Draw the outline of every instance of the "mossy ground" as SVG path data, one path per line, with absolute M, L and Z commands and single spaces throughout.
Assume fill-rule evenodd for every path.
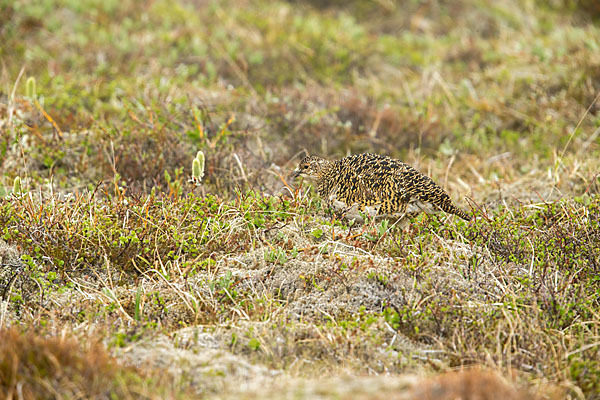
M 485 396 L 502 393 L 505 398 L 600 398 L 600 102 L 600 13 L 594 1 L 409 1 L 405 2 L 271 1 L 28 1 L 0 1 L 0 121 L 1 211 L 0 330 L 6 342 L 48 350 L 40 360 L 6 345 L 1 350 L 0 388 L 12 394 L 24 382 L 32 399 L 53 386 L 72 397 L 262 397 L 345 397 L 350 389 L 364 398 L 425 398 L 429 385 L 443 386 L 446 398 L 456 398 L 455 387 L 486 387 Z M 335 157 L 369 150 L 400 158 L 433 177 L 477 217 L 468 223 L 443 214 L 418 216 L 405 229 L 378 221 L 354 227 L 326 212 L 308 184 L 291 180 L 290 171 L 304 153 Z M 200 149 L 207 156 L 202 184 L 191 181 L 192 160 Z M 97 365 L 98 380 L 82 379 L 90 373 L 87 364 Z M 451 371 L 476 365 L 484 367 L 460 374 Z M 18 369 L 22 359 L 38 369 Z M 345 375 L 364 383 L 352 387 Z

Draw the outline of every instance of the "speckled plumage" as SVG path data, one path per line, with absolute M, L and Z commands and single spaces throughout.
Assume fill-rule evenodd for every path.
M 414 205 L 421 209 L 430 207 L 454 214 L 466 220 L 470 219 L 469 215 L 452 203 L 448 194 L 430 178 L 409 165 L 400 161 L 386 156 L 364 153 L 343 158 L 339 160 L 326 160 L 316 156 L 305 157 L 295 171 L 295 176 L 304 176 L 316 179 L 317 189 L 320 196 L 327 201 L 340 201 L 349 206 L 356 204 L 362 209 L 368 206 L 377 206 L 379 215 L 405 215 L 408 206 Z

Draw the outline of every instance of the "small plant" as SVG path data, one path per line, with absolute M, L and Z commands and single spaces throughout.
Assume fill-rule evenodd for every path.
M 169 190 L 169 196 L 177 197 L 181 195 L 182 189 L 182 182 L 181 178 L 183 167 L 179 167 L 174 170 L 175 174 L 175 178 L 172 178 L 168 171 L 169 170 L 164 170 L 164 178 L 168 186 Z
M 22 192 L 22 187 L 21 180 L 19 176 L 16 176 L 13 182 L 12 193 L 16 195 L 21 194 Z
M 323 236 L 323 230 L 319 228 L 312 230 L 311 234 L 314 238 L 318 240 L 319 239 Z
M 141 321 L 141 317 L 143 312 L 142 307 L 142 296 L 141 298 L 142 292 L 142 286 L 140 285 L 136 293 L 135 302 L 134 314 L 134 318 L 137 322 Z
M 256 351 L 260 349 L 260 342 L 259 340 L 255 338 L 251 338 L 248 342 L 247 347 L 248 345 L 248 348 L 254 351 Z
M 387 231 L 389 226 L 389 222 L 387 219 L 383 219 L 381 223 L 375 227 L 375 228 L 374 232 L 368 232 L 364 233 L 364 237 L 368 240 L 375 242 L 381 239 L 385 235 Z
M 37 97 L 36 86 L 36 81 L 35 77 L 32 76 L 27 79 L 26 84 L 26 97 L 30 99 L 34 99 Z
M 265 261 L 273 263 L 281 264 L 285 264 L 288 260 L 287 256 L 284 249 L 279 248 L 275 248 L 265 253 Z M 296 253 L 297 255 L 297 250 Z
M 379 226 L 377 226 L 377 231 L 378 235 L 380 238 L 384 236 L 387 231 L 389 226 L 389 220 L 385 219 L 384 218 Z
M 192 166 L 192 181 L 197 184 L 201 183 L 203 176 L 204 178 L 205 158 L 203 151 L 198 151 L 196 156 L 193 161 Z

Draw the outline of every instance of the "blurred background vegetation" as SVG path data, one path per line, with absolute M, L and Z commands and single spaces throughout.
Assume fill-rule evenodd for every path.
M 57 185 L 65 189 L 92 187 L 102 180 L 122 179 L 133 191 L 146 191 L 157 185 L 167 188 L 169 178 L 188 173 L 197 149 L 207 152 L 207 184 L 223 193 L 244 185 L 271 192 L 277 186 L 264 171 L 273 164 L 289 168 L 301 151 L 339 157 L 351 152 L 374 151 L 404 158 L 419 165 L 423 157 L 434 160 L 426 169 L 444 168 L 451 158 L 460 166 L 463 160 L 476 169 L 462 167 L 461 178 L 466 182 L 493 177 L 510 177 L 554 164 L 563 149 L 582 158 L 598 154 L 598 105 L 592 103 L 600 88 L 600 31 L 596 22 L 600 14 L 598 3 L 592 0 L 538 1 L 429 0 L 325 1 L 138 1 L 3 0 L 0 4 L 1 69 L 0 88 L 2 127 L 0 162 L 8 186 L 17 174 L 29 176 L 33 186 L 52 177 Z M 36 98 L 26 97 L 26 80 L 35 78 Z M 589 114 L 574 131 L 589 105 Z

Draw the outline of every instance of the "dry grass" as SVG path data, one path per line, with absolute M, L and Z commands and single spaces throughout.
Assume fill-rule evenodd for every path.
M 168 398 L 174 396 L 161 387 L 157 393 L 159 386 L 140 375 L 136 369 L 122 366 L 109 356 L 102 344 L 97 342 L 89 342 L 83 345 L 76 340 L 65 336 L 55 337 L 45 337 L 30 333 L 24 333 L 14 329 L 1 329 L 0 334 L 0 389 L 5 399 L 41 399 L 74 398 L 100 399 L 117 398 L 127 399 L 140 398 Z

